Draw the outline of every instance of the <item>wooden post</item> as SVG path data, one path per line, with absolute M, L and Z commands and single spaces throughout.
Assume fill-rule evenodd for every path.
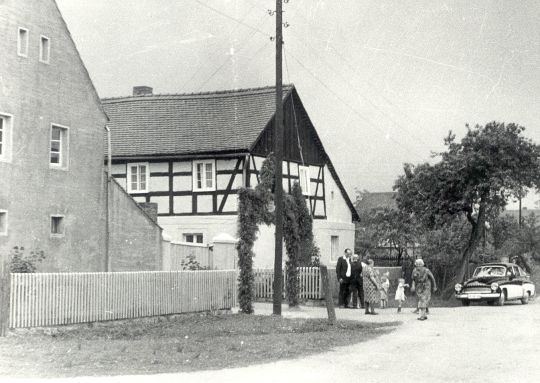
M 331 287 L 328 274 L 328 270 L 326 265 L 320 265 L 321 278 L 324 296 L 325 301 L 327 309 L 328 316 L 328 320 L 331 325 L 335 324 L 336 320 L 336 316 L 335 311 Z
M 283 147 L 283 111 L 282 88 L 282 0 L 276 0 L 276 102 L 274 146 L 275 144 L 275 189 L 274 193 L 275 211 L 275 248 L 274 271 L 273 315 L 281 315 L 282 296 L 283 292 L 282 258 L 283 236 L 283 198 L 282 175 Z
M 0 262 L 0 337 L 6 337 L 9 326 L 10 302 L 10 270 L 9 266 L 7 262 Z

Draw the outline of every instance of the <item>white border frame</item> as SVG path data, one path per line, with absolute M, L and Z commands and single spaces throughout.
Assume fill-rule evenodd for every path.
M 66 171 L 69 170 L 69 163 L 70 157 L 69 152 L 69 133 L 70 127 L 55 123 L 51 123 L 50 126 L 48 138 L 48 147 L 49 149 L 48 154 L 48 158 L 47 160 L 49 164 L 49 168 L 53 169 L 57 169 Z M 49 161 L 51 161 L 50 157 L 51 151 L 51 142 L 52 130 L 53 126 L 58 127 L 65 130 L 65 153 L 60 152 L 60 158 L 59 164 L 54 164 Z M 65 165 L 63 165 L 65 156 Z M 61 145 L 61 149 L 62 149 L 64 145 Z M 63 144 L 63 142 L 60 143 Z
M 128 193 L 133 194 L 144 193 L 148 193 L 150 189 L 150 169 L 149 162 L 135 162 L 131 163 L 130 162 L 126 163 L 126 189 Z M 131 185 L 131 166 L 137 166 L 137 167 L 141 166 L 142 165 L 146 166 L 146 188 L 143 190 L 132 190 Z
M 27 58 L 28 57 L 29 45 L 29 33 L 30 35 L 29 29 L 22 27 L 18 27 L 17 32 L 17 54 L 18 56 Z M 21 31 L 25 31 L 26 33 L 25 44 L 26 44 L 25 48 L 26 48 L 24 53 L 21 52 L 21 47 L 22 49 L 21 42 Z
M 205 160 L 194 160 L 192 163 L 192 192 L 198 192 L 215 191 L 217 182 L 216 176 L 217 172 L 216 165 L 216 159 L 207 159 Z M 197 164 L 207 164 L 212 163 L 212 173 L 213 187 L 209 188 L 205 186 L 201 188 L 197 188 L 197 174 L 196 170 Z
M 9 231 L 9 215 L 8 210 L 2 209 L 0 209 L 0 213 L 5 213 L 5 231 L 0 231 L 0 236 L 7 236 Z
M 4 121 L 8 120 L 8 129 L 7 140 L 2 142 L 6 144 L 7 150 L 0 154 L 0 162 L 11 162 L 12 158 L 12 154 L 13 134 L 14 119 L 13 115 L 8 113 L 0 112 L 0 117 L 4 117 Z M 3 138 L 6 136 L 4 133 Z
M 49 64 L 50 60 L 50 54 L 51 40 L 47 36 L 41 35 L 40 34 L 39 47 L 39 62 L 46 64 Z M 43 42 L 44 38 L 48 42 L 47 47 L 47 53 L 46 60 L 43 60 Z

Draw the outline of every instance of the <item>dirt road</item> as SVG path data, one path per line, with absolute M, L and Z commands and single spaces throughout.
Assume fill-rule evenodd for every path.
M 337 310 L 338 316 L 344 319 L 355 319 L 375 321 L 387 321 L 402 320 L 403 324 L 392 333 L 367 342 L 304 358 L 235 369 L 190 373 L 141 376 L 125 376 L 106 378 L 77 378 L 68 380 L 74 382 L 167 382 L 255 382 L 259 383 L 268 382 L 382 382 L 386 383 L 403 382 L 540 382 L 540 298 L 528 305 L 514 304 L 502 307 L 477 306 L 450 308 L 435 308 L 427 321 L 420 323 L 408 308 L 399 316 L 393 309 L 383 310 L 379 316 L 366 316 L 359 310 Z M 323 308 L 304 308 L 300 311 L 289 312 L 284 309 L 284 315 L 294 317 L 318 317 L 326 315 Z M 256 305 L 257 313 L 267 313 L 271 311 L 271 305 Z

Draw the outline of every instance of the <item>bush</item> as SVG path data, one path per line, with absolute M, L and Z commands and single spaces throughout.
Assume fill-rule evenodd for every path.
M 35 273 L 37 269 L 37 264 L 41 262 L 45 259 L 45 254 L 43 250 L 31 250 L 28 256 L 25 253 L 25 248 L 21 246 L 22 247 L 15 246 L 12 250 L 10 254 L 10 269 L 11 273 Z
M 182 260 L 181 263 L 182 270 L 188 270 L 192 271 L 201 270 L 207 270 L 211 269 L 207 266 L 202 266 L 196 259 L 195 255 L 192 253 Z

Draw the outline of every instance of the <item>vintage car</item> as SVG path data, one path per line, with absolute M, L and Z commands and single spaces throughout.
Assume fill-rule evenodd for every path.
M 472 302 L 486 301 L 490 305 L 496 304 L 502 306 L 507 301 L 516 300 L 520 300 L 523 304 L 527 304 L 529 300 L 535 296 L 535 284 L 531 282 L 530 277 L 522 268 L 515 264 L 511 263 L 489 263 L 477 267 L 474 272 L 472 278 L 461 284 L 459 283 L 455 285 L 455 297 L 460 300 L 464 306 L 468 306 Z

